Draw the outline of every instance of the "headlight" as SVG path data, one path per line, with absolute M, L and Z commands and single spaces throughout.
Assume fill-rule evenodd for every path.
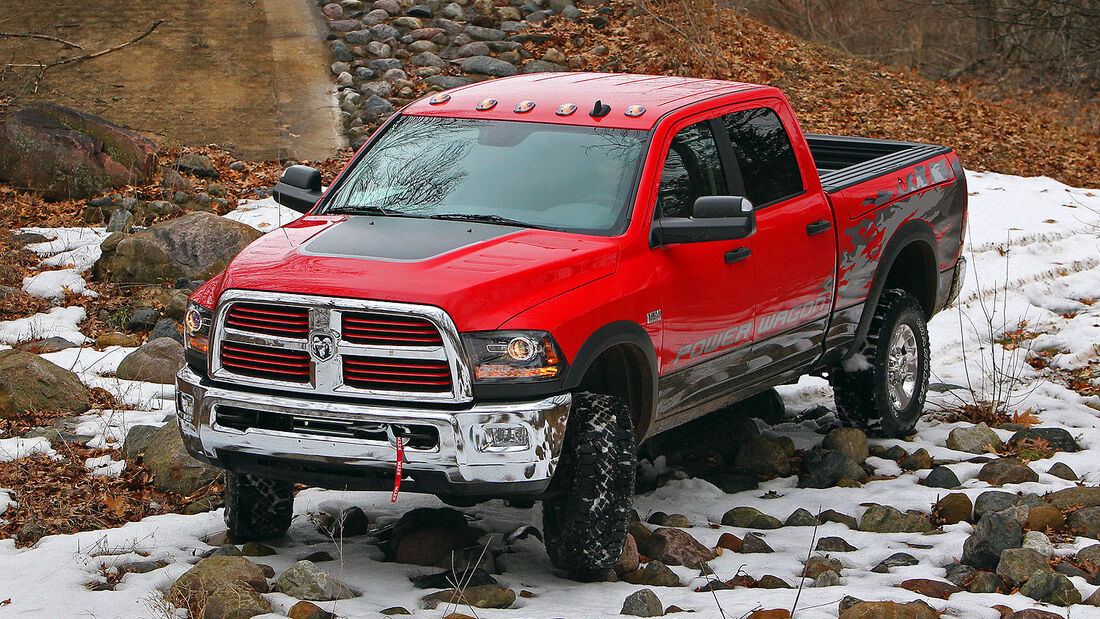
M 196 303 L 189 301 L 184 319 L 184 333 L 185 349 L 206 355 L 209 350 L 209 338 L 212 319 L 212 311 Z
M 463 334 L 463 339 L 471 360 L 475 381 L 483 383 L 512 383 L 555 380 L 564 374 L 565 365 L 558 347 L 549 333 L 542 331 L 489 331 Z

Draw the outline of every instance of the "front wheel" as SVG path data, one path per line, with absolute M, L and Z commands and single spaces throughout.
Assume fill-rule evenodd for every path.
M 635 480 L 636 450 L 630 413 L 622 401 L 615 397 L 584 392 L 575 394 L 557 471 L 552 482 L 552 497 L 543 501 L 543 518 L 546 549 L 553 565 L 562 570 L 571 578 L 582 581 L 603 580 L 619 559 L 627 535 Z
M 884 291 L 874 312 L 866 341 L 857 355 L 832 371 L 830 375 L 838 416 L 844 425 L 864 428 L 870 434 L 888 437 L 902 437 L 911 433 L 922 412 L 929 380 L 929 340 L 925 317 L 916 298 L 903 290 L 889 289 Z
M 293 513 L 293 483 L 286 481 L 277 480 L 239 473 L 228 472 L 226 475 L 224 520 L 234 541 L 239 542 L 280 537 L 284 535 L 290 526 Z

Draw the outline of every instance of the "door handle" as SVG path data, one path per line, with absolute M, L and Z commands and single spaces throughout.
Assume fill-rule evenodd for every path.
M 807 225 L 806 230 L 808 235 L 811 236 L 824 232 L 831 228 L 831 222 L 827 220 L 818 220 Z
M 747 247 L 741 247 L 736 249 L 729 251 L 724 254 L 725 264 L 731 264 L 743 260 L 751 255 L 751 250 Z

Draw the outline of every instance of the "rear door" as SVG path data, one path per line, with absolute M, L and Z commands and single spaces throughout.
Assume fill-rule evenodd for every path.
M 736 160 L 742 187 L 734 187 L 756 205 L 757 232 L 752 241 L 756 287 L 755 340 L 748 369 L 757 376 L 768 375 L 809 363 L 820 354 L 835 290 L 836 238 L 832 211 L 823 192 L 807 146 L 787 105 L 777 99 L 753 102 L 721 118 Z

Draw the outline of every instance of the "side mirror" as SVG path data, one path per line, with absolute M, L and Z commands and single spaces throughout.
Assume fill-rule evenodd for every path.
M 705 196 L 697 199 L 693 206 L 692 218 L 663 218 L 657 221 L 653 229 L 653 246 L 670 244 L 733 240 L 747 238 L 756 232 L 756 221 L 754 207 L 747 198 L 731 196 Z
M 307 166 L 295 165 L 286 169 L 281 176 L 273 191 L 273 196 L 276 202 L 293 210 L 303 213 L 308 212 L 321 197 L 321 174 L 317 169 Z

